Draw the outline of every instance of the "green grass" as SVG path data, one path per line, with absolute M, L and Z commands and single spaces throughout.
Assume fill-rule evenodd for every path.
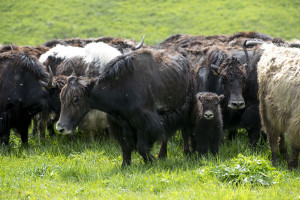
M 168 148 L 168 157 L 164 160 L 157 160 L 151 164 L 145 164 L 139 154 L 133 153 L 131 166 L 121 169 L 122 155 L 119 146 L 112 140 L 107 138 L 103 141 L 88 141 L 83 135 L 71 140 L 64 136 L 58 135 L 52 138 L 47 137 L 46 142 L 41 145 L 36 137 L 30 137 L 30 143 L 28 147 L 21 147 L 19 138 L 12 134 L 9 147 L 0 147 L 0 193 L 1 199 L 300 199 L 300 168 L 288 172 L 286 163 L 282 160 L 277 168 L 272 167 L 270 159 L 270 151 L 266 144 L 261 144 L 255 150 L 250 148 L 245 134 L 241 132 L 238 138 L 221 146 L 219 155 L 215 157 L 210 154 L 201 158 L 196 155 L 189 157 L 184 157 L 182 153 L 182 141 L 179 134 L 170 141 Z M 154 145 L 153 154 L 157 154 L 160 145 Z
M 29 147 L 22 147 L 19 137 L 12 134 L 9 147 L 0 146 L 0 199 L 273 199 L 300 199 L 300 168 L 293 171 L 288 171 L 286 162 L 282 160 L 275 169 L 271 164 L 271 154 L 267 144 L 262 144 L 256 149 L 250 148 L 245 134 L 241 132 L 238 138 L 221 146 L 218 157 L 210 155 L 200 158 L 195 155 L 189 158 L 184 157 L 182 153 L 182 141 L 178 135 L 172 139 L 168 146 L 168 158 L 164 160 L 158 160 L 151 164 L 145 164 L 139 154 L 133 153 L 131 166 L 121 169 L 122 155 L 120 148 L 114 141 L 107 139 L 101 142 L 87 140 L 81 136 L 74 140 L 58 135 L 53 138 L 47 137 L 45 143 L 39 144 L 37 137 L 30 136 Z M 286 39 L 300 38 L 300 1 L 292 0 L 223 1 L 217 0 L 180 0 L 135 1 L 131 0 L 124 1 L 92 0 L 87 1 L 79 0 L 62 1 L 54 0 L 48 1 L 36 0 L 1 0 L 0 5 L 0 44 L 37 45 L 54 38 L 66 38 L 77 37 L 84 38 L 106 36 L 140 39 L 145 35 L 147 44 L 155 45 L 171 35 L 177 33 L 197 35 L 231 34 L 241 31 L 257 31 Z M 156 144 L 152 153 L 156 156 L 160 146 Z
M 111 1 L 105 0 L 88 0 L 90 1 L 76 0 L 63 1 L 55 0 L 48 1 L 42 0 L 27 0 L 23 1 L 15 0 L 2 0 L 0 3 L 0 44 L 37 45 L 54 38 L 66 38 L 77 37 L 84 38 L 106 36 L 111 36 L 127 38 L 133 38 L 137 40 L 141 40 L 142 36 L 146 35 L 146 43 L 154 45 L 160 42 L 170 35 L 177 33 L 199 35 L 230 34 L 241 31 L 259 31 L 277 37 L 281 37 L 287 39 L 300 38 L 300 1 L 296 0 L 264 0 L 248 1 L 234 0 L 230 1 L 210 0 L 158 0 L 154 1 L 146 0 L 141 1 L 131 0 L 126 1 L 122 0 Z

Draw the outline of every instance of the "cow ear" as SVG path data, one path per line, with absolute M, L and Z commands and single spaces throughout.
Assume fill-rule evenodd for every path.
M 218 99 L 219 97 L 219 102 L 222 102 L 224 99 L 225 98 L 223 94 L 219 95 Z
M 216 65 L 212 64 L 211 63 L 211 68 L 213 75 L 217 76 L 218 75 L 219 75 L 218 69 L 219 69 Z
M 87 85 L 87 93 L 89 97 L 95 85 L 97 80 L 93 77 L 92 76 L 89 80 L 89 83 Z

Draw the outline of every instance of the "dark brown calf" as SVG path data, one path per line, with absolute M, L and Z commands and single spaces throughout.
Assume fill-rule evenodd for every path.
M 200 156 L 207 153 L 209 148 L 214 155 L 218 153 L 219 148 L 219 144 L 223 136 L 223 129 L 222 114 L 220 104 L 224 97 L 223 95 L 218 96 L 217 94 L 213 93 L 204 92 L 196 94 L 196 101 L 194 105 L 194 108 L 192 112 L 192 125 L 193 129 L 191 137 L 193 151 L 197 151 Z

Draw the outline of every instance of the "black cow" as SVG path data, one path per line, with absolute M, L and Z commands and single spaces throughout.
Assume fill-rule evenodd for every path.
M 49 82 L 49 75 L 41 64 L 35 57 L 23 52 L 14 51 L 10 51 L 0 54 L 0 127 L 0 142 L 8 145 L 10 129 L 15 128 L 20 133 L 22 142 L 27 144 L 28 140 L 28 128 L 33 116 L 44 109 L 47 109 L 49 105 L 49 101 L 50 97 L 48 92 L 44 89 L 40 83 L 40 81 Z
M 86 79 L 79 77 L 69 76 L 67 85 L 63 88 L 60 96 L 62 108 L 59 121 L 56 126 L 57 130 L 61 132 L 72 132 L 84 115 L 91 109 L 98 109 L 109 114 L 110 132 L 117 140 L 121 146 L 123 154 L 123 161 L 122 166 L 131 164 L 131 152 L 136 149 L 143 158 L 145 162 L 153 160 L 153 156 L 149 153 L 156 140 L 168 138 L 163 124 L 159 112 L 167 113 L 180 107 L 185 104 L 186 99 L 191 91 L 191 79 L 189 62 L 182 55 L 175 52 L 168 52 L 164 50 L 140 50 L 124 55 L 118 57 L 110 62 L 105 68 L 103 73 L 98 77 L 94 79 Z

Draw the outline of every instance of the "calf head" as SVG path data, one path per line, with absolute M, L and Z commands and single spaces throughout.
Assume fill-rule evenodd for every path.
M 219 81 L 220 81 L 224 96 L 225 96 L 225 101 L 230 109 L 237 110 L 241 109 L 245 107 L 245 103 L 244 99 L 242 95 L 245 83 L 246 77 L 246 69 L 245 67 L 240 61 L 233 57 L 224 60 L 219 68 L 218 67 Z M 216 66 L 212 66 L 213 69 Z
M 62 88 L 60 95 L 61 107 L 60 118 L 56 125 L 56 129 L 60 132 L 64 134 L 71 134 L 75 129 L 81 120 L 84 116 L 90 109 L 88 103 L 88 99 L 91 91 L 94 85 L 94 82 L 87 79 L 84 79 L 80 77 L 77 77 L 72 74 L 69 78 L 68 76 L 67 84 Z
M 196 98 L 198 114 L 202 119 L 211 120 L 220 115 L 220 104 L 223 99 L 224 99 L 224 95 L 222 95 L 218 96 L 218 95 L 214 93 L 205 92 L 201 92 L 196 94 Z

